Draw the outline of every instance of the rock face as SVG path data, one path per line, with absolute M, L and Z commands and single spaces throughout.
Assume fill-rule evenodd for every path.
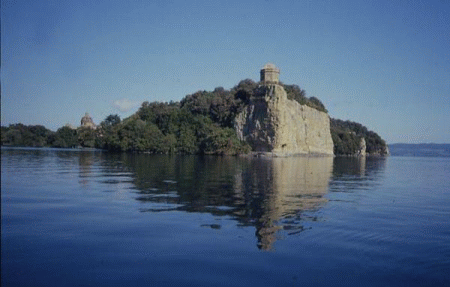
M 261 152 L 270 152 L 275 156 L 287 156 L 303 154 L 310 154 L 333 155 L 333 143 L 330 131 L 330 120 L 328 114 L 298 103 L 292 100 L 288 100 L 286 92 L 282 86 L 272 82 L 266 83 L 260 87 L 260 92 L 250 99 L 249 105 L 235 118 L 235 129 L 240 139 L 248 142 L 254 151 Z
M 366 142 L 364 138 L 363 139 L 362 137 L 359 145 L 359 149 L 357 153 L 357 155 L 362 156 L 366 156 Z

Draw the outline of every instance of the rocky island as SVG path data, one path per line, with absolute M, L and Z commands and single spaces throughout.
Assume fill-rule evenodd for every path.
M 186 96 L 179 102 L 144 102 L 136 113 L 122 120 L 118 115 L 110 115 L 97 126 L 87 112 L 82 118 L 80 127 L 74 128 L 69 125 L 59 128 L 55 133 L 42 126 L 26 126 L 22 124 L 16 124 L 1 128 L 1 146 L 70 147 L 94 147 L 110 151 L 127 152 L 197 154 L 224 154 L 228 155 L 245 154 L 252 152 L 274 156 L 312 155 L 345 155 L 350 156 L 385 155 L 389 153 L 385 141 L 377 134 L 358 123 L 330 118 L 326 109 L 319 99 L 312 97 L 306 97 L 306 92 L 296 85 L 286 85 L 279 81 L 280 70 L 274 64 L 267 64 L 261 69 L 259 83 L 249 79 L 244 80 L 229 90 L 219 87 L 211 91 L 200 91 Z

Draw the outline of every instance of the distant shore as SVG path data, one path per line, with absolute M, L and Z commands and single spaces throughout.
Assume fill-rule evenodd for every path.
M 388 144 L 392 156 L 415 156 L 422 157 L 420 156 L 427 157 L 450 157 L 450 144 L 421 143 L 417 144 L 397 143 L 393 144 Z

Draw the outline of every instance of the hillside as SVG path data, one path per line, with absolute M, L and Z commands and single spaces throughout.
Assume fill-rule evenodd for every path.
M 158 102 L 144 102 L 140 108 L 135 114 L 121 122 L 113 124 L 106 122 L 100 123 L 100 130 L 99 147 L 109 150 L 122 151 L 134 151 L 154 153 L 218 154 L 237 154 L 250 152 L 252 149 L 248 142 L 240 140 L 237 136 L 235 129 L 235 120 L 238 114 L 242 112 L 260 92 L 262 87 L 261 83 L 247 79 L 242 81 L 230 90 L 219 87 L 211 91 L 199 91 L 184 98 L 179 102 L 162 103 Z M 306 98 L 304 91 L 296 86 L 289 86 L 290 92 L 289 97 L 312 107 L 323 110 L 324 106 L 316 99 Z
M 98 125 L 84 125 L 75 129 L 68 126 L 61 127 L 55 133 L 42 126 L 29 126 L 17 124 L 1 128 L 1 146 L 64 147 L 95 147 L 110 151 L 127 152 L 201 154 L 241 154 L 253 151 L 272 151 L 281 154 L 316 154 L 361 155 L 361 145 L 365 146 L 364 151 L 369 155 L 388 155 L 387 144 L 376 133 L 357 123 L 335 119 L 330 120 L 325 107 L 316 97 L 307 98 L 304 90 L 296 85 L 286 85 L 280 82 L 269 84 L 246 79 L 228 91 L 220 86 L 212 91 L 200 91 L 186 96 L 179 102 L 144 102 L 136 113 L 122 121 L 118 115 L 110 115 Z M 263 113 L 251 120 L 249 111 L 261 109 L 261 98 L 276 97 L 264 106 Z M 277 88 L 272 91 L 281 90 L 273 95 L 270 89 L 266 89 L 271 85 Z M 249 127 L 253 127 L 253 134 L 243 135 Z M 270 129 L 258 128 L 262 123 Z M 332 136 L 327 140 L 328 129 Z M 267 122 L 276 119 L 273 123 Z
M 332 118 L 330 127 L 334 145 L 334 155 L 357 155 L 360 153 L 362 138 L 365 145 L 367 155 L 389 155 L 389 150 L 385 141 L 376 133 L 367 129 L 366 127 L 358 123 L 350 121 L 345 121 Z

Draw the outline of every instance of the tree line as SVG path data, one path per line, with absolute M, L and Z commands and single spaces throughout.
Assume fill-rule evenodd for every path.
M 234 129 L 234 119 L 249 103 L 253 97 L 260 96 L 263 92 L 264 86 L 260 83 L 247 79 L 240 82 L 229 91 L 220 86 L 211 91 L 200 91 L 186 96 L 179 102 L 144 102 L 136 113 L 123 120 L 117 115 L 109 115 L 95 129 L 80 127 L 76 129 L 66 126 L 60 128 L 54 132 L 40 125 L 28 126 L 21 124 L 16 124 L 1 128 L 1 146 L 57 147 L 64 148 L 84 147 L 105 149 L 110 151 L 127 152 L 202 154 L 237 154 L 250 152 L 251 148 L 247 143 L 239 140 Z M 366 139 L 368 151 L 380 149 L 379 145 L 385 144 L 379 136 L 359 124 L 332 119 L 331 130 L 335 147 L 335 154 L 350 154 L 356 150 L 356 143 L 363 135 Z M 307 97 L 305 91 L 296 85 L 286 85 L 282 84 L 286 90 L 288 99 L 294 100 L 303 105 L 307 105 L 323 112 L 327 112 L 323 104 L 315 97 Z

